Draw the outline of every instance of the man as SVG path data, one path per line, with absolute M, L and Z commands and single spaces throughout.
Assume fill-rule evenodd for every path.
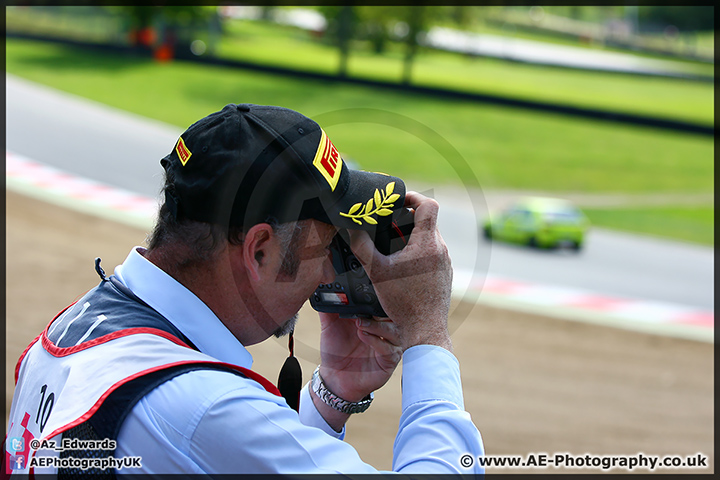
M 343 439 L 348 416 L 368 409 L 375 391 L 384 385 L 403 358 L 403 409 L 394 450 L 393 471 L 405 473 L 482 473 L 474 459 L 483 454 L 482 439 L 463 406 L 459 369 L 447 328 L 452 272 L 447 249 L 436 227 L 438 203 L 419 194 L 407 192 L 400 178 L 348 169 L 324 131 L 313 121 L 296 112 L 278 107 L 232 104 L 190 126 L 161 163 L 166 171 L 165 199 L 147 249 L 136 247 L 109 278 L 95 261 L 101 284 L 58 315 L 19 360 L 5 456 L 5 473 L 58 473 L 60 477 L 91 473 L 102 477 L 118 473 L 375 473 Z M 351 248 L 366 269 L 388 318 L 346 319 L 321 312 L 321 364 L 299 394 L 299 412 L 290 408 L 298 398 L 283 398 L 273 384 L 251 371 L 252 359 L 245 347 L 292 331 L 298 310 L 319 285 L 335 281 L 329 246 L 338 228 L 351 228 Z M 413 208 L 415 225 L 406 248 L 386 257 L 377 251 L 368 233 L 402 207 Z M 26 468 L 10 469 L 8 460 L 22 455 Z

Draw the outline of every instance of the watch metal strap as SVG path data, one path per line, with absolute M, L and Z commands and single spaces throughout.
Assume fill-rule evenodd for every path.
M 311 388 L 323 402 L 338 411 L 348 414 L 362 413 L 368 409 L 374 397 L 372 392 L 362 400 L 358 402 L 351 402 L 341 398 L 327 389 L 319 373 L 319 365 L 314 371 L 311 382 Z

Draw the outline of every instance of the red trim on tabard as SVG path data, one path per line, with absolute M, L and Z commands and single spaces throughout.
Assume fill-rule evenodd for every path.
M 91 417 L 100 407 L 106 398 L 116 389 L 128 382 L 144 375 L 175 366 L 193 364 L 204 365 L 202 364 L 224 366 L 240 372 L 248 378 L 261 384 L 268 392 L 277 396 L 282 396 L 276 386 L 260 375 L 246 368 L 231 364 L 222 362 L 210 361 L 186 360 L 158 366 L 137 373 L 119 381 L 110 387 L 96 402 L 87 412 L 77 419 L 70 423 L 57 429 L 41 439 L 49 439 L 82 423 Z
M 175 366 L 192 364 L 201 365 L 214 365 L 223 366 L 239 372 L 246 377 L 259 383 L 266 391 L 277 396 L 282 396 L 276 386 L 261 375 L 243 367 L 224 362 L 214 361 L 184 360 L 154 367 L 138 372 L 115 383 L 107 390 L 103 394 L 87 412 L 77 419 L 67 425 L 60 427 L 44 438 L 49 439 L 89 419 L 100 407 L 106 398 L 116 389 L 124 384 L 141 376 Z M 23 353 L 16 368 L 16 384 L 20 363 L 29 349 L 40 337 L 42 346 L 47 352 L 56 357 L 63 357 L 112 340 L 135 334 L 151 334 L 159 336 L 180 346 L 190 349 L 192 348 L 173 335 L 158 329 L 143 327 L 132 328 L 116 331 L 76 346 L 63 348 L 55 346 L 47 337 L 47 333 L 52 322 L 60 315 L 74 304 L 73 303 L 58 314 L 48 325 L 44 330 Z
M 152 334 L 169 340 L 176 344 L 188 348 L 192 348 L 175 336 L 159 329 L 144 327 L 136 327 L 113 332 L 72 347 L 56 347 L 48 338 L 45 331 L 42 335 L 42 344 L 47 352 L 56 357 L 66 356 L 112 340 L 134 334 Z
M 19 375 L 19 371 L 21 366 L 22 361 L 31 347 L 41 338 L 42 332 L 27 346 L 20 356 L 16 364 L 15 369 L 15 376 L 14 374 L 15 385 L 17 385 Z
M 22 353 L 19 358 L 16 364 L 15 371 L 15 384 L 17 385 L 18 378 L 19 376 L 19 372 L 22 361 L 31 347 L 48 331 L 51 324 L 61 315 L 67 310 L 73 306 L 77 302 L 73 302 L 58 313 L 48 324 L 45 328 L 26 348 Z

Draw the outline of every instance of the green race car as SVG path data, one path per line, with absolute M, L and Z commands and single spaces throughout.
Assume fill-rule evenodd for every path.
M 567 246 L 575 250 L 581 250 L 586 232 L 589 227 L 589 222 L 586 216 L 577 207 L 567 200 L 538 197 L 526 197 L 517 201 L 511 206 L 495 215 L 491 214 L 484 222 L 483 231 L 485 238 L 528 245 L 533 247 L 546 248 L 556 248 L 562 246 Z

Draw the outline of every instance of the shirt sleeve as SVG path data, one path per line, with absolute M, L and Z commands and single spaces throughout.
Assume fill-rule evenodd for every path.
M 478 457 L 485 455 L 481 434 L 464 408 L 459 363 L 452 353 L 442 348 L 428 345 L 411 347 L 403 354 L 402 395 L 402 411 L 399 427 L 394 446 L 393 470 L 405 473 L 451 473 L 483 474 L 485 469 L 478 465 Z M 463 467 L 460 460 L 465 456 L 472 458 L 471 466 Z
M 267 392 L 257 383 L 225 372 L 198 371 L 176 377 L 153 390 L 135 406 L 121 428 L 116 455 L 144 455 L 143 465 L 148 473 L 180 473 L 184 471 L 215 473 L 282 474 L 311 474 L 324 473 L 347 474 L 377 473 L 376 469 L 363 461 L 351 445 L 342 441 L 343 435 L 333 431 L 315 409 L 306 386 L 302 390 L 300 414 L 288 408 L 285 400 Z M 440 347 L 414 347 L 406 352 L 403 361 L 403 410 L 395 443 L 394 471 L 404 473 L 476 473 L 481 471 L 459 467 L 462 454 L 480 455 L 483 451 L 479 433 L 462 407 L 462 396 L 457 359 Z M 136 448 L 148 448 L 152 443 L 163 446 L 152 448 L 152 457 Z
M 329 435 L 340 440 L 344 440 L 346 430 L 344 425 L 341 432 L 336 432 L 326 421 L 320 414 L 311 398 L 309 391 L 309 382 L 301 389 L 300 399 L 299 420 L 305 425 L 315 427 L 320 429 Z

